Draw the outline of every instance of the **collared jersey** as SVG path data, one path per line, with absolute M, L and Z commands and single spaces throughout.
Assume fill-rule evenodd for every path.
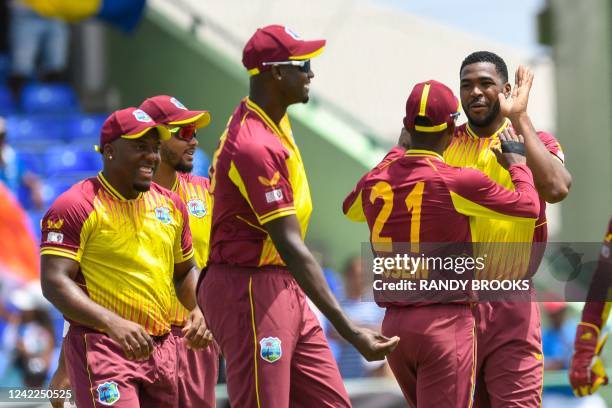
M 211 173 L 211 191 L 213 198 L 210 263 L 256 267 L 268 265 L 284 265 L 271 239 L 263 226 L 267 222 L 289 215 L 295 215 L 301 227 L 302 238 L 305 236 L 312 209 L 311 197 L 303 162 L 293 137 L 288 117 L 283 118 L 279 128 L 261 108 L 246 97 L 234 111 L 213 158 Z
M 445 162 L 452 166 L 473 168 L 479 170 L 496 182 L 508 189 L 515 189 L 509 174 L 498 162 L 491 148 L 499 146 L 499 134 L 511 123 L 507 119 L 502 126 L 490 137 L 483 138 L 479 137 L 472 131 L 467 123 L 456 128 L 454 135 L 449 146 L 444 153 Z M 540 198 L 540 215 L 533 225 L 525 224 L 519 225 L 503 220 L 484 218 L 475 219 L 472 223 L 472 233 L 474 241 L 481 242 L 546 242 L 547 238 L 546 215 L 546 202 Z M 553 135 L 545 132 L 537 132 L 538 136 L 551 154 L 563 163 L 564 157 L 560 144 Z
M 149 191 L 142 193 L 135 199 L 127 200 L 116 191 L 100 173 L 97 177 L 87 179 L 74 185 L 54 202 L 42 220 L 42 232 L 41 255 L 54 255 L 69 258 L 78 262 L 81 267 L 76 281 L 92 300 L 122 317 L 142 325 L 148 333 L 155 336 L 167 333 L 170 329 L 170 307 L 174 296 L 173 273 L 175 264 L 184 262 L 194 257 L 186 207 L 177 195 L 153 183 Z
M 189 224 L 191 232 L 196 263 L 199 269 L 205 267 L 208 261 L 210 232 L 211 224 L 211 214 L 212 202 L 209 190 L 209 182 L 208 178 L 185 173 L 178 173 L 176 181 L 171 190 L 179 195 L 187 210 L 189 218 Z M 173 299 L 170 313 L 171 319 L 171 324 L 180 326 L 185 325 L 189 312 L 180 302 L 176 296 Z
M 410 149 L 398 159 L 399 150 L 391 151 L 382 163 L 364 176 L 343 203 L 343 211 L 351 220 L 358 221 L 366 220 L 370 230 L 370 241 L 375 252 L 382 255 L 394 252 L 394 243 L 410 243 L 410 252 L 420 254 L 419 243 L 472 242 L 470 223 L 474 217 L 486 217 L 509 220 L 519 224 L 532 223 L 538 215 L 538 197 L 529 168 L 523 164 L 510 166 L 510 173 L 516 187 L 516 191 L 507 190 L 477 170 L 449 166 L 440 155 L 430 151 Z
M 586 302 L 582 314 L 582 321 L 590 323 L 601 329 L 607 322 L 612 302 L 604 301 L 600 301 L 603 299 L 609 299 L 612 294 L 612 253 L 612 217 L 609 221 L 608 229 L 602 245 L 597 267 L 593 277 L 588 297 L 598 299 Z

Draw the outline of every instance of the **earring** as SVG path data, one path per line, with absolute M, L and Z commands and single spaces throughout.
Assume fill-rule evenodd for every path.
M 112 154 L 111 156 L 110 154 L 108 157 L 109 160 L 112 160 L 113 158 Z

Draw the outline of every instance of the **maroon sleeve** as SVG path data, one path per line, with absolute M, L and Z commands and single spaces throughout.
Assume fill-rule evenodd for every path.
M 540 139 L 543 143 L 549 152 L 556 157 L 564 164 L 564 155 L 563 150 L 560 144 L 556 138 L 551 134 L 546 132 L 538 131 L 537 134 Z
M 609 296 L 609 292 L 612 287 L 612 258 L 611 254 L 612 248 L 612 219 L 610 219 L 607 233 L 604 239 L 596 271 L 595 271 L 589 292 L 588 298 L 598 300 L 591 300 L 586 302 L 582 313 L 582 321 L 590 323 L 600 328 L 605 325 L 608 315 L 609 307 L 605 307 L 611 302 L 606 302 Z
M 532 174 L 526 164 L 510 165 L 509 172 L 516 191 L 508 190 L 496 183 L 479 171 L 467 168 L 453 168 L 453 176 L 446 180 L 448 187 L 452 194 L 453 203 L 458 212 L 471 216 L 481 216 L 498 218 L 500 216 L 511 216 L 529 218 L 537 218 L 540 210 L 539 198 L 534 183 Z
M 92 201 L 93 195 L 93 189 L 90 182 L 85 181 L 75 185 L 56 199 L 42 219 L 41 224 L 41 255 L 46 254 L 64 256 L 80 261 L 80 257 L 86 236 L 82 233 L 85 222 L 93 211 Z
M 289 173 L 287 165 L 289 154 L 279 141 L 265 141 L 261 141 L 242 144 L 239 150 L 234 156 L 230 165 L 229 178 L 238 188 L 253 210 L 259 222 L 263 224 L 277 218 L 291 214 L 296 214 L 293 199 L 293 189 L 289 179 Z

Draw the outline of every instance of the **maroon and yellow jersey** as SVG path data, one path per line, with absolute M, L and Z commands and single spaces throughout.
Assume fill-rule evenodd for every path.
M 612 248 L 612 217 L 609 222 L 607 233 L 604 239 L 598 262 L 597 268 L 594 274 L 589 293 L 589 298 L 608 299 L 612 296 L 612 258 L 611 254 Z M 612 302 L 602 301 L 590 301 L 586 302 L 582 314 L 582 321 L 595 325 L 600 329 L 606 324 L 612 304 Z M 605 293 L 601 297 L 593 294 L 600 292 L 602 289 Z
M 175 294 L 173 280 L 174 265 L 193 258 L 192 241 L 186 207 L 177 195 L 153 183 L 150 190 L 131 200 L 126 199 L 108 183 L 101 172 L 97 177 L 87 179 L 74 185 L 54 202 L 42 220 L 42 232 L 41 255 L 52 255 L 65 257 L 77 261 L 81 267 L 76 281 L 93 301 L 122 317 L 142 325 L 149 334 L 156 336 L 170 332 L 170 309 Z
M 271 239 L 263 226 L 267 222 L 289 215 L 295 215 L 300 223 L 302 236 L 305 236 L 312 208 L 310 192 L 301 156 L 295 143 L 287 115 L 282 120 L 279 128 L 261 108 L 246 97 L 235 110 L 214 154 L 211 172 L 211 191 L 213 199 L 210 263 L 256 267 L 267 265 L 284 265 Z
M 515 187 L 512 182 L 509 172 L 498 163 L 491 148 L 499 146 L 499 135 L 511 122 L 506 120 L 502 126 L 491 137 L 478 137 L 471 129 L 467 123 L 457 127 L 450 144 L 443 154 L 447 164 L 458 167 L 467 167 L 477 169 L 505 188 L 513 190 Z M 546 242 L 547 238 L 546 216 L 545 212 L 546 204 L 544 200 L 540 199 L 540 214 L 532 227 L 527 224 L 519 225 L 503 220 L 487 218 L 475 219 L 472 223 L 472 232 L 474 241 L 499 243 L 508 242 Z M 553 135 L 545 132 L 537 132 L 538 136 L 551 154 L 563 163 L 564 157 L 562 149 L 559 143 Z
M 196 263 L 199 269 L 205 267 L 208 261 L 210 233 L 211 227 L 211 216 L 212 200 L 209 191 L 209 182 L 208 178 L 185 173 L 177 173 L 178 176 L 171 190 L 179 195 L 187 209 Z M 170 314 L 171 318 L 171 324 L 180 326 L 185 325 L 189 312 L 175 296 L 172 302 Z
M 511 251 L 509 246 L 499 245 L 503 243 L 518 243 L 547 242 L 546 202 L 540 198 L 540 213 L 537 220 L 532 223 L 515 223 L 511 220 L 497 219 L 485 217 L 476 217 L 471 220 L 472 241 L 482 243 L 476 248 L 481 254 L 486 253 L 490 259 L 497 259 L 487 265 L 487 269 L 481 272 L 485 277 L 497 279 L 508 277 L 508 271 L 513 274 L 517 271 L 529 270 L 530 274 L 535 273 L 543 255 L 543 250 L 535 250 L 528 246 L 513 246 Z M 462 125 L 456 128 L 454 135 L 449 146 L 444 153 L 444 157 L 447 163 L 452 166 L 473 168 L 480 171 L 505 188 L 513 190 L 514 186 L 509 173 L 498 162 L 491 148 L 499 146 L 499 134 L 507 127 L 512 125 L 507 118 L 500 128 L 489 137 L 479 137 L 473 132 L 468 123 Z M 538 136 L 545 146 L 554 157 L 563 163 L 564 157 L 560 144 L 553 135 L 543 132 L 537 132 Z
M 517 191 L 510 191 L 497 184 L 480 172 L 472 169 L 452 167 L 445 163 L 443 157 L 431 151 L 410 149 L 400 159 L 390 160 L 378 166 L 361 179 L 356 188 L 345 200 L 342 211 L 353 221 L 367 220 L 370 231 L 370 240 L 375 253 L 383 256 L 394 251 L 394 243 L 410 243 L 410 252 L 419 254 L 419 243 L 429 243 L 472 242 L 470 223 L 474 217 L 484 217 L 511 221 L 518 224 L 533 223 L 538 214 L 538 197 L 529 168 L 524 164 L 510 166 L 510 173 Z

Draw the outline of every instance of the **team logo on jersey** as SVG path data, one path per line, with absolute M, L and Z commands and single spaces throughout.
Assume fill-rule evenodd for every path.
M 188 200 L 187 207 L 190 214 L 197 218 L 201 218 L 207 215 L 207 209 L 206 205 L 204 201 L 200 199 L 193 199 L 189 201 Z
M 47 220 L 47 228 L 50 229 L 61 229 L 62 225 L 63 227 L 64 220 L 61 219 L 56 221 L 52 220 L 48 219 L 50 220 Z
M 160 221 L 165 224 L 169 224 L 172 220 L 171 216 L 170 215 L 170 210 L 166 207 L 157 207 L 154 209 L 155 213 L 155 217 Z
M 104 405 L 108 405 L 108 406 L 112 405 L 120 399 L 120 395 L 117 383 L 110 381 L 111 382 L 106 382 L 102 384 L 97 387 L 98 399 L 99 402 Z
M 294 39 L 297 40 L 301 40 L 300 36 L 295 32 L 289 28 L 287 27 L 285 27 L 285 32 L 289 35 Z
M 140 109 L 135 109 L 132 113 L 136 120 L 137 120 L 144 123 L 152 122 L 152 119 L 147 113 Z
M 62 243 L 64 237 L 62 233 L 56 232 L 50 231 L 52 232 L 48 232 L 47 237 L 47 242 L 54 243 Z
M 276 337 L 267 337 L 260 340 L 260 355 L 262 359 L 270 363 L 273 363 L 280 359 L 282 356 L 281 340 Z
M 271 179 L 268 179 L 264 177 L 258 175 L 258 179 L 261 184 L 267 187 L 273 187 L 277 184 L 280 179 L 280 174 L 277 170 Z
M 178 108 L 183 110 L 187 110 L 187 108 L 179 101 L 174 97 L 171 97 L 170 100 L 171 103 L 173 104 Z
M 265 194 L 266 198 L 266 202 L 269 204 L 275 202 L 281 201 L 283 198 L 283 193 L 281 189 L 279 188 L 280 189 L 275 189 L 271 191 L 266 192 Z

